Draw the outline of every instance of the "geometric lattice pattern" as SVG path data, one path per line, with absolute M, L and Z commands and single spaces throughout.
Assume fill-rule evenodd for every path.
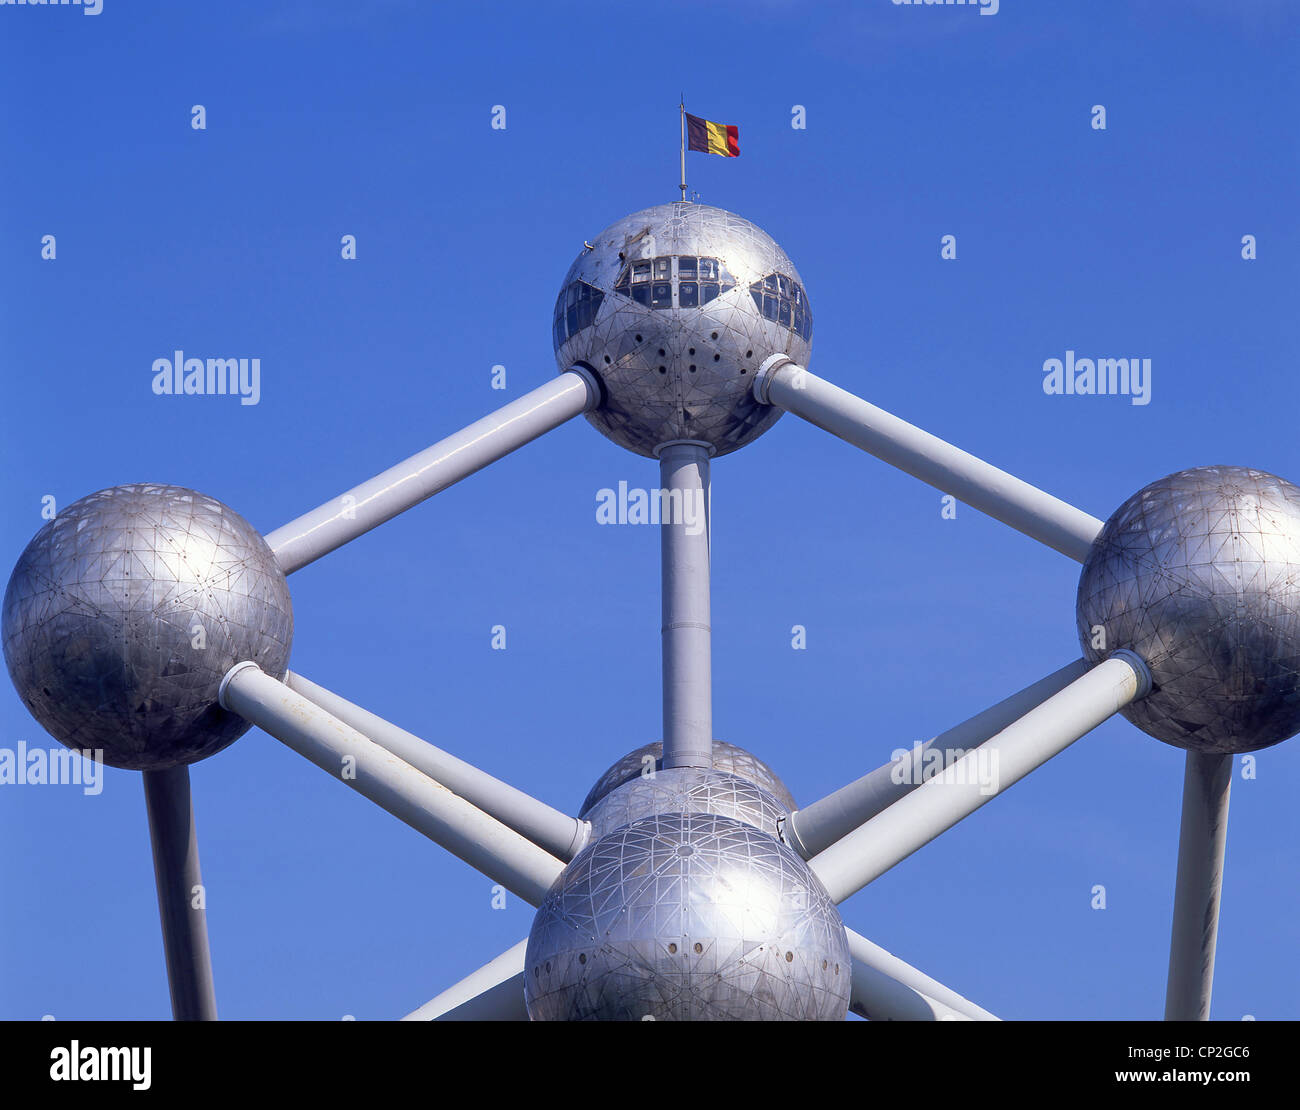
M 195 761 L 224 748 L 250 727 L 246 721 L 216 705 L 220 680 L 234 663 L 252 659 L 267 673 L 281 679 L 287 668 L 294 625 L 286 580 L 265 541 L 238 513 L 211 498 L 179 486 L 140 484 L 107 489 L 78 500 L 41 528 L 20 557 L 4 597 L 3 639 L 6 662 L 18 692 L 37 720 L 57 739 L 71 748 L 101 748 L 110 766 L 153 770 Z
M 789 812 L 797 809 L 795 800 L 784 783 L 767 764 L 743 748 L 715 739 L 712 745 L 712 770 L 739 777 L 758 786 Z M 656 773 L 664 771 L 662 755 L 663 747 L 662 741 L 654 741 L 636 749 L 620 759 L 601 775 L 584 800 L 579 811 L 579 818 L 588 820 L 595 805 L 618 786 L 644 777 L 648 765 L 644 759 L 648 756 L 653 757 Z
M 1149 485 L 1127 500 L 1106 523 L 1083 569 L 1078 588 L 1077 617 L 1080 640 L 1089 662 L 1097 663 L 1116 649 L 1130 648 L 1148 664 L 1154 685 L 1151 693 L 1122 710 L 1125 717 L 1152 736 L 1177 746 L 1207 753 L 1250 751 L 1276 743 L 1300 731 L 1300 488 L 1267 472 L 1239 467 L 1202 467 L 1178 472 Z M 1105 632 L 1098 645 L 1097 625 Z
M 790 811 L 770 794 L 755 784 L 738 776 L 714 770 L 682 767 L 657 771 L 652 777 L 642 776 L 622 785 L 600 800 L 585 816 L 591 826 L 590 840 L 594 840 L 639 818 L 659 813 L 710 813 L 730 817 L 755 827 L 773 836 L 780 836 L 779 822 Z
M 602 231 L 571 265 L 563 286 L 579 281 L 602 292 L 592 323 L 571 335 L 555 349 L 561 372 L 579 361 L 589 366 L 602 382 L 606 402 L 586 415 L 588 420 L 612 440 L 649 458 L 660 443 L 687 438 L 712 444 L 718 456 L 736 450 L 773 425 L 783 410 L 757 403 L 750 388 L 757 371 L 768 356 L 782 352 L 807 368 L 810 352 L 810 340 L 794 328 L 794 319 L 767 319 L 750 294 L 750 284 L 779 276 L 781 282 L 803 284 L 786 253 L 760 228 L 736 214 L 705 205 L 679 201 L 650 208 L 621 219 Z M 652 307 L 614 290 L 621 274 L 632 261 L 706 257 L 717 260 L 732 287 L 706 304 L 681 306 L 679 282 L 665 286 L 672 307 Z
M 724 816 L 667 814 L 643 818 L 612 832 L 581 851 L 556 881 L 538 911 L 528 941 L 524 973 L 526 1004 L 534 1020 L 844 1020 L 850 995 L 851 962 L 841 918 L 824 888 L 797 853 L 767 833 Z

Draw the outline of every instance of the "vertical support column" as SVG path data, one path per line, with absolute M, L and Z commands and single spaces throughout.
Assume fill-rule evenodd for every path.
M 709 475 L 709 446 L 698 441 L 667 442 L 657 449 L 661 475 L 660 516 L 662 575 L 663 745 L 663 767 L 712 767 Z
M 1186 759 L 1175 898 L 1166 999 L 1165 1020 L 1209 1020 L 1213 979 L 1233 758 L 1232 754 L 1204 754 L 1188 751 Z
M 159 771 L 143 771 L 143 776 L 158 899 L 172 1008 L 175 1020 L 217 1020 L 217 1015 L 202 887 L 188 767 L 183 765 Z

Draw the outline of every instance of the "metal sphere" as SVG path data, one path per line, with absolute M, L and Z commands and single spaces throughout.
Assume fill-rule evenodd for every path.
M 555 305 L 552 339 L 561 371 L 579 362 L 591 368 L 604 384 L 604 402 L 586 418 L 606 436 L 639 455 L 654 457 L 656 447 L 676 439 L 709 443 L 718 456 L 738 449 L 775 424 L 782 410 L 758 403 L 750 392 L 755 375 L 767 357 L 782 353 L 807 366 L 812 338 L 812 315 L 805 286 L 787 255 L 763 230 L 738 215 L 710 206 L 680 201 L 645 209 L 615 222 L 594 238 L 571 265 Z
M 640 776 L 619 786 L 595 804 L 584 816 L 591 824 L 590 840 L 595 840 L 618 828 L 642 817 L 663 813 L 711 813 L 741 821 L 773 836 L 779 836 L 778 822 L 791 811 L 766 790 L 739 776 L 716 770 L 683 767 L 662 769 L 651 776 Z
M 24 550 L 10 579 L 3 602 L 3 648 L 10 675 L 24 703 L 47 732 L 72 749 L 102 749 L 104 762 L 117 767 L 154 770 L 195 762 L 228 746 L 249 727 L 245 720 L 217 706 L 218 686 L 229 667 L 248 659 L 279 679 L 287 669 L 293 626 L 291 602 L 285 578 L 263 538 L 236 512 L 210 497 L 176 486 L 141 484 L 108 488 L 75 502 L 42 527 Z
M 712 769 L 737 776 L 760 787 L 788 811 L 797 809 L 795 800 L 783 782 L 767 764 L 744 749 L 714 738 L 712 750 Z M 579 816 L 585 820 L 597 803 L 612 791 L 623 784 L 643 777 L 651 764 L 646 761 L 651 756 L 656 773 L 663 772 L 662 741 L 656 741 L 637 748 L 620 759 L 606 770 L 591 789 L 580 807 Z
M 721 816 L 670 814 L 642 818 L 583 848 L 551 888 L 533 921 L 525 956 L 525 1001 L 532 1020 L 844 1020 L 850 996 L 851 964 L 844 927 L 834 903 L 805 862 L 787 846 L 750 825 Z
M 1152 672 L 1153 692 L 1122 711 L 1129 720 L 1154 737 L 1175 746 L 1204 753 L 1246 752 L 1273 745 L 1300 731 L 1300 488 L 1272 474 L 1248 468 L 1220 466 L 1182 470 L 1151 484 L 1127 500 L 1106 523 L 1082 569 L 1077 598 L 1078 633 L 1087 659 L 1096 663 L 1116 649 L 1129 648 L 1141 656 Z

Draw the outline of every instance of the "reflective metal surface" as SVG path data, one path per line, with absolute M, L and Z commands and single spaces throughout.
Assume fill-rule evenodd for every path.
M 774 836 L 778 836 L 777 820 L 789 814 L 789 809 L 769 793 L 753 783 L 736 775 L 715 770 L 682 767 L 659 770 L 651 777 L 640 776 L 617 787 L 593 806 L 585 816 L 592 826 L 590 837 L 593 841 L 618 828 L 642 817 L 663 813 L 711 813 L 741 821 Z
M 793 797 L 783 782 L 767 764 L 744 749 L 732 744 L 714 739 L 713 744 L 713 769 L 740 777 L 759 786 L 790 812 L 796 808 Z M 663 772 L 662 741 L 655 741 L 634 750 L 616 762 L 601 775 L 582 803 L 579 816 L 586 820 L 597 802 L 623 783 L 642 777 L 649 766 L 645 757 L 653 757 L 655 771 Z
M 1154 684 L 1152 692 L 1123 710 L 1124 716 L 1152 736 L 1179 747 L 1207 753 L 1244 752 L 1277 743 L 1300 730 L 1300 488 L 1267 472 L 1239 467 L 1206 467 L 1180 471 L 1149 485 L 1127 500 L 1107 522 L 1083 568 L 1078 588 L 1077 623 L 1084 654 L 1094 664 L 1118 648 L 1131 648 L 1147 662 Z
M 36 534 L 21 556 L 9 582 L 3 605 L 3 647 L 8 670 L 22 699 L 42 726 L 69 748 L 103 748 L 105 762 L 118 767 L 155 770 L 199 760 L 229 745 L 250 726 L 216 704 L 219 682 L 233 663 L 252 659 L 268 674 L 282 678 L 287 667 L 294 623 L 286 580 L 264 540 L 240 515 L 219 502 L 189 489 L 163 485 L 126 485 L 94 493 L 65 508 Z
M 750 826 L 719 815 L 667 815 L 642 818 L 607 835 L 579 853 L 549 892 L 536 915 L 527 946 L 524 981 L 529 1017 L 537 1020 L 843 1020 L 847 1014 L 852 970 L 846 936 L 838 911 L 806 864 L 786 845 Z
M 768 355 L 785 353 L 806 367 L 811 348 L 812 310 L 803 282 L 787 255 L 763 230 L 739 216 L 710 206 L 678 201 L 630 214 L 596 235 L 568 270 L 555 307 L 552 335 L 560 370 L 583 361 L 601 377 L 607 395 L 603 404 L 586 416 L 603 434 L 638 454 L 652 457 L 656 446 L 678 438 L 709 442 L 719 455 L 738 449 L 774 424 L 782 410 L 755 402 L 750 390 L 754 375 Z

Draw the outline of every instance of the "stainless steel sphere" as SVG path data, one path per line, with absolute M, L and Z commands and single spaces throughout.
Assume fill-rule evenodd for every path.
M 767 764 L 744 749 L 732 744 L 714 739 L 712 751 L 713 770 L 738 776 L 758 786 L 771 795 L 788 811 L 796 809 L 795 800 L 783 782 Z M 585 820 L 596 804 L 618 786 L 642 777 L 649 765 L 645 757 L 651 757 L 656 773 L 663 772 L 662 741 L 655 741 L 632 751 L 612 765 L 601 775 L 584 800 L 578 814 Z
M 722 456 L 755 439 L 778 419 L 782 410 L 756 402 L 750 391 L 755 374 L 768 356 L 782 353 L 807 366 L 812 338 L 812 314 L 805 286 L 787 255 L 763 230 L 738 215 L 710 206 L 680 201 L 649 208 L 619 220 L 594 237 L 569 268 L 554 309 L 553 341 L 560 370 L 581 362 L 593 370 L 604 385 L 604 402 L 586 417 L 606 436 L 637 454 L 653 457 L 659 444 L 683 439 L 707 442 Z
M 1106 523 L 1082 569 L 1077 598 L 1078 633 L 1087 659 L 1096 663 L 1118 648 L 1130 648 L 1146 661 L 1153 678 L 1153 692 L 1123 710 L 1125 717 L 1151 735 L 1174 746 L 1206 753 L 1246 752 L 1273 745 L 1300 731 L 1300 488 L 1274 475 L 1254 469 L 1221 466 L 1182 470 L 1151 484 L 1127 500 Z
M 8 584 L 3 603 L 3 647 L 9 673 L 24 703 L 43 727 L 60 742 L 74 749 L 102 749 L 104 762 L 123 768 L 156 769 L 197 761 L 229 745 L 249 727 L 243 719 L 217 706 L 218 684 L 233 663 L 251 659 L 270 675 L 284 677 L 294 626 L 286 579 L 262 537 L 234 510 L 195 491 L 174 486 L 143 484 L 104 489 L 73 503 L 40 529 L 22 554 Z
M 771 794 L 746 779 L 722 771 L 697 768 L 666 768 L 655 772 L 654 777 L 640 776 L 617 787 L 593 806 L 584 816 L 592 825 L 590 839 L 595 840 L 618 828 L 642 817 L 664 813 L 709 813 L 728 817 L 753 826 L 773 836 L 779 836 L 778 822 L 791 811 Z
M 824 888 L 802 859 L 787 846 L 752 826 L 722 816 L 670 814 L 643 818 L 606 835 L 581 851 L 552 886 L 535 917 L 525 953 L 525 1001 L 532 1020 L 844 1020 L 850 996 L 851 964 L 843 922 Z

